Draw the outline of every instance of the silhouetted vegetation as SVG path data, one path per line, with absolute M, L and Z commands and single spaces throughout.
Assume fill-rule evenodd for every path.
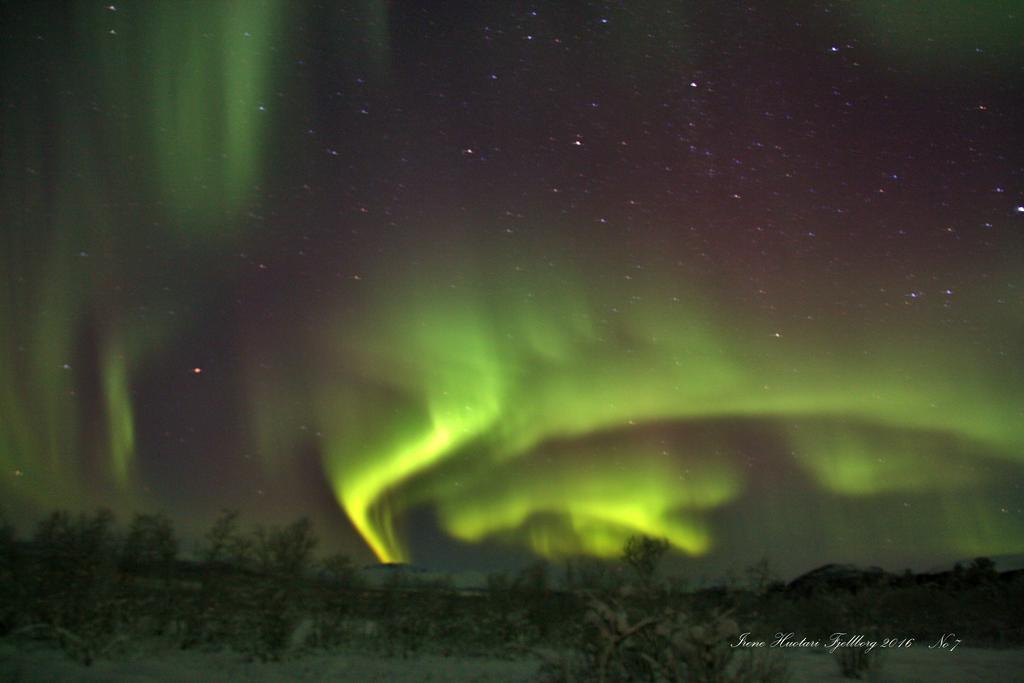
M 23 602 L 20 593 L 24 587 L 18 582 L 19 577 L 16 573 L 19 562 L 15 540 L 15 534 L 13 526 L 0 514 L 0 637 L 10 633 L 16 624 L 19 616 L 18 609 Z
M 623 553 L 623 561 L 633 572 L 640 584 L 646 588 L 652 588 L 658 567 L 670 547 L 666 539 L 657 539 L 646 536 L 632 536 L 626 542 Z
M 781 631 L 819 639 L 841 629 L 874 637 L 896 636 L 930 642 L 951 631 L 970 632 L 973 645 L 1003 646 L 1024 644 L 1024 577 L 1021 572 L 1000 573 L 986 557 L 943 574 L 898 574 L 829 565 L 785 584 L 778 580 L 766 559 L 748 568 L 744 584 L 690 591 L 678 577 L 660 577 L 659 567 L 669 548 L 665 541 L 640 537 L 629 540 L 617 562 L 573 557 L 560 573 L 549 563 L 536 562 L 517 572 L 492 574 L 483 588 L 457 588 L 450 580 L 403 565 L 381 565 L 372 582 L 345 556 L 316 557 L 317 539 L 307 518 L 279 527 L 243 528 L 237 511 L 224 511 L 203 537 L 195 560 L 182 560 L 172 521 L 161 515 L 136 515 L 121 532 L 109 511 L 90 514 L 54 513 L 39 523 L 31 539 L 17 540 L 12 527 L 0 518 L 0 637 L 51 641 L 85 666 L 100 657 L 116 657 L 147 642 L 200 651 L 230 649 L 255 660 L 279 660 L 315 650 L 351 649 L 400 658 L 420 653 L 466 656 L 534 657 L 543 659 L 542 676 L 548 681 L 779 681 L 785 678 L 785 663 L 777 650 L 730 648 L 742 631 L 768 638 Z M 833 652 L 842 674 L 856 678 L 879 667 L 881 658 L 860 648 L 841 648 Z

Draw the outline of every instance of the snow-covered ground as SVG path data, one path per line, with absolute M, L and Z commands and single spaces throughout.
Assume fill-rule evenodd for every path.
M 59 650 L 35 646 L 18 646 L 0 642 L 0 681 L 51 683 L 73 682 L 78 683 L 209 682 L 242 681 L 257 683 L 284 681 L 319 681 L 372 683 L 471 682 L 515 683 L 533 681 L 540 662 L 530 659 L 511 660 L 423 655 L 406 659 L 372 657 L 357 653 L 311 655 L 280 663 L 248 663 L 238 654 L 171 651 L 142 658 L 97 662 L 88 668 L 67 659 Z M 940 652 L 921 648 L 888 652 L 880 673 L 871 679 L 880 683 L 1007 683 L 1024 682 L 1024 649 L 994 650 L 959 647 L 953 652 Z M 791 664 L 791 683 L 837 683 L 851 680 L 840 677 L 834 657 L 824 653 L 800 651 L 785 653 Z

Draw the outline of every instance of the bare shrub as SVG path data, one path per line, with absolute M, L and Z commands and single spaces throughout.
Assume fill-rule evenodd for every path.
M 302 518 L 283 528 L 258 528 L 254 535 L 255 541 L 252 545 L 258 568 L 264 573 L 285 579 L 294 579 L 302 576 L 311 569 L 314 551 L 318 543 L 312 529 L 312 522 L 307 518 Z
M 669 599 L 670 595 L 656 586 L 655 579 L 658 566 L 668 549 L 666 541 L 634 536 L 626 543 L 621 560 L 639 579 L 639 587 L 623 586 L 613 595 L 590 594 L 587 598 L 583 625 L 577 630 L 571 650 L 559 657 L 549 659 L 542 672 L 549 682 L 596 681 L 600 683 L 618 683 L 628 681 L 670 682 L 697 681 L 704 683 L 776 683 L 785 679 L 789 673 L 785 662 L 775 652 L 739 652 L 731 646 L 740 630 L 730 613 L 719 608 L 705 608 L 700 618 Z
M 204 536 L 197 553 L 201 561 L 200 586 L 180 605 L 183 625 L 181 648 L 206 647 L 229 643 L 240 628 L 239 623 L 245 610 L 246 584 L 252 581 L 245 571 L 252 565 L 252 540 L 239 530 L 239 512 L 235 510 L 224 510 Z
M 18 626 L 24 596 L 18 570 L 20 563 L 20 559 L 16 542 L 14 528 L 0 512 L 0 636 L 4 636 Z
M 309 585 L 307 579 L 313 566 L 313 552 L 318 543 L 309 518 L 302 518 L 284 528 L 257 528 L 252 547 L 260 577 L 246 597 L 247 611 L 246 628 L 240 641 L 241 648 L 259 660 L 279 660 L 287 652 L 302 644 L 293 637 L 303 622 L 303 618 L 309 607 Z
M 590 557 L 575 557 L 566 561 L 564 585 L 567 590 L 575 592 L 582 591 L 595 594 L 610 594 L 618 590 L 624 583 L 620 564 L 616 565 L 601 559 Z
M 245 567 L 250 561 L 252 556 L 252 540 L 241 533 L 239 529 L 239 511 L 226 509 L 214 523 L 206 535 L 200 551 L 200 557 L 207 564 L 219 563 Z
M 340 554 L 334 554 L 320 561 L 320 571 L 317 597 L 311 606 L 312 614 L 312 626 L 309 638 L 309 644 L 322 648 L 338 647 L 345 639 L 347 621 L 351 613 L 353 600 L 352 591 L 361 584 L 350 557 Z
M 623 551 L 622 560 L 634 573 L 642 586 L 648 588 L 653 586 L 657 571 L 660 564 L 669 549 L 669 544 L 666 539 L 654 538 L 647 536 L 631 536 L 626 543 Z
M 174 622 L 178 608 L 173 583 L 173 576 L 178 549 L 178 542 L 171 520 L 160 514 L 137 514 L 130 525 L 120 549 L 119 563 L 122 572 L 127 574 L 124 588 L 126 603 L 129 608 L 128 620 L 136 633 L 147 635 L 162 635 Z
M 136 572 L 154 573 L 165 578 L 171 571 L 178 552 L 179 544 L 171 521 L 161 514 L 137 514 L 130 525 L 121 550 L 121 565 L 126 570 Z
M 65 511 L 55 512 L 39 524 L 32 542 L 37 555 L 32 590 L 34 598 L 32 611 L 36 621 L 47 626 L 62 648 L 75 659 L 87 665 L 97 657 L 107 653 L 122 636 L 119 632 L 123 616 L 118 591 L 117 544 L 113 529 L 114 517 L 108 510 L 101 510 L 91 516 L 82 514 L 75 518 Z
M 597 681 L 601 683 L 619 683 L 627 681 L 700 681 L 704 683 L 776 683 L 785 679 L 788 671 L 784 661 L 773 653 L 745 653 L 738 658 L 730 644 L 738 633 L 738 627 L 727 613 L 717 613 L 698 623 L 682 612 L 670 607 L 653 614 L 638 611 L 627 593 L 624 600 L 601 600 L 594 597 L 589 601 L 581 636 L 574 649 L 567 655 L 549 660 L 542 671 L 548 681 Z

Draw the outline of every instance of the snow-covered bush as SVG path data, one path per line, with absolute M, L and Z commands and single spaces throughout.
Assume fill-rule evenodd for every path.
M 123 630 L 125 620 L 124 605 L 120 592 L 117 558 L 118 542 L 113 530 L 114 518 L 108 510 L 101 510 L 93 515 L 80 514 L 77 518 L 65 511 L 55 512 L 39 524 L 33 540 L 35 563 L 31 585 L 33 626 L 45 627 L 68 654 L 87 665 L 97 657 L 106 653 L 124 637 Z

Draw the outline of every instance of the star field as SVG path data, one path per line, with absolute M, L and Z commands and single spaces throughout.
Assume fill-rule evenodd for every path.
M 615 555 L 632 533 L 662 536 L 693 565 L 724 566 L 769 555 L 786 571 L 834 560 L 918 567 L 941 559 L 1018 552 L 1024 539 L 1024 374 L 1024 164 L 1021 13 L 1013 2 L 935 2 L 928 13 L 874 1 L 769 5 L 673 3 L 291 3 L 255 0 L 244 3 L 7 3 L 2 10 L 0 330 L 0 487 L 8 514 L 26 521 L 54 506 L 162 509 L 198 530 L 224 506 L 273 522 L 308 513 L 328 543 L 356 556 L 472 567 L 525 556 Z

